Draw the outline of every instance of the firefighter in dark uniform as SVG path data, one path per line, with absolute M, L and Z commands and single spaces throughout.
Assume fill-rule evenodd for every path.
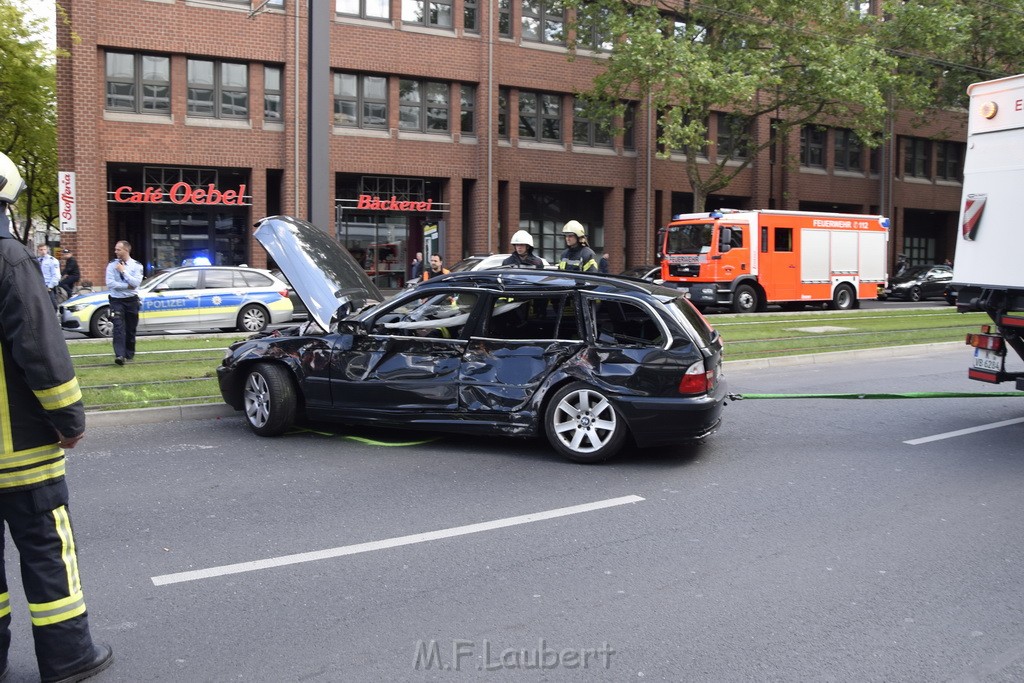
M 534 242 L 531 234 L 524 230 L 518 230 L 512 237 L 510 241 L 514 252 L 502 262 L 502 266 L 507 267 L 541 269 L 544 267 L 544 262 L 537 256 L 533 253 L 534 247 Z
M 587 243 L 584 227 L 577 220 L 570 220 L 564 226 L 562 232 L 565 239 L 566 247 L 561 256 L 558 265 L 559 270 L 590 272 L 598 272 L 599 268 L 596 255 Z
M 26 247 L 12 236 L 7 211 L 25 186 L 17 167 L 8 157 L 0 153 L 0 392 L 0 520 L 6 523 L 20 555 L 22 581 L 29 609 L 39 672 L 43 683 L 80 681 L 106 668 L 113 660 L 110 646 L 94 644 L 90 635 L 68 505 L 64 449 L 74 447 L 84 434 L 85 419 L 81 393 L 69 354 L 36 261 Z M 11 607 L 0 542 L 0 679 L 7 672 L 10 641 Z

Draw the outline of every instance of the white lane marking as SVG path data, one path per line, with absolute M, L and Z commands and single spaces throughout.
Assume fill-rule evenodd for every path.
M 622 497 L 573 506 L 451 528 L 340 547 L 234 564 L 152 577 L 153 584 L 158 586 L 205 579 L 224 575 L 242 573 L 282 566 L 363 553 L 492 530 L 588 512 L 643 501 L 641 496 L 631 495 Z
M 910 445 L 916 445 L 965 435 L 1017 424 L 1024 422 L 1024 418 L 1016 418 L 994 423 L 958 430 L 905 441 L 903 442 Z

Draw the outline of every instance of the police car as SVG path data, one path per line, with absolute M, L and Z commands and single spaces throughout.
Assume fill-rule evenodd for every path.
M 184 329 L 188 330 L 217 328 L 245 332 L 259 332 L 269 325 L 290 322 L 294 310 L 288 296 L 288 285 L 266 270 L 244 267 L 202 266 L 170 269 L 146 279 L 138 289 L 140 300 L 139 332 Z M 83 331 L 94 337 L 112 336 L 113 324 L 109 316 L 108 290 L 72 297 L 61 306 L 62 325 L 66 329 Z

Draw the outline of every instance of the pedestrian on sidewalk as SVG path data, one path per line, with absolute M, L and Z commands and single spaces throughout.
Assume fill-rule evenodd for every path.
M 116 364 L 121 365 L 134 358 L 136 345 L 136 331 L 139 317 L 140 301 L 137 290 L 143 279 L 143 265 L 131 258 L 131 244 L 124 240 L 119 240 L 115 245 L 115 259 L 108 264 L 106 271 L 106 287 L 109 291 L 110 317 L 113 324 L 113 346 Z

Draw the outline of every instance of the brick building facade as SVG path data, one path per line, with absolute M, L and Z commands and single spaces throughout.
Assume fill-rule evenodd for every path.
M 635 103 L 628 132 L 608 139 L 599 127 L 574 115 L 574 92 L 585 90 L 604 62 L 601 52 L 583 50 L 573 62 L 557 36 L 558 16 L 545 14 L 546 3 L 499 0 L 484 5 L 475 0 L 313 0 L 314 20 L 329 23 L 329 75 L 317 82 L 313 100 L 333 111 L 311 145 L 328 153 L 327 194 L 316 207 L 332 218 L 324 226 L 355 254 L 384 287 L 400 286 L 414 252 L 441 250 L 449 264 L 470 253 L 507 251 L 510 234 L 523 227 L 533 234 L 542 256 L 556 258 L 561 248 L 560 225 L 573 217 L 587 225 L 593 245 L 610 257 L 613 272 L 655 259 L 655 232 L 675 213 L 690 210 L 691 197 L 681 158 L 656 158 L 643 102 Z M 85 279 L 100 282 L 115 240 L 128 239 L 149 271 L 204 257 L 218 263 L 266 266 L 266 254 L 251 238 L 251 224 L 263 215 L 280 213 L 308 217 L 307 174 L 308 75 L 310 30 L 306 3 L 293 0 L 65 0 L 66 22 L 58 18 L 58 45 L 69 53 L 58 60 L 59 170 L 76 174 L 77 229 L 62 234 L 62 244 L 75 250 Z M 913 127 L 908 116 L 893 121 L 892 142 L 880 150 L 859 149 L 841 127 L 807 129 L 785 140 L 744 169 L 723 195 L 709 197 L 707 208 L 773 208 L 884 213 L 892 218 L 891 258 L 901 251 L 920 264 L 951 258 L 960 197 L 965 116 L 946 113 L 924 127 Z M 768 120 L 758 122 L 754 135 L 768 135 Z

